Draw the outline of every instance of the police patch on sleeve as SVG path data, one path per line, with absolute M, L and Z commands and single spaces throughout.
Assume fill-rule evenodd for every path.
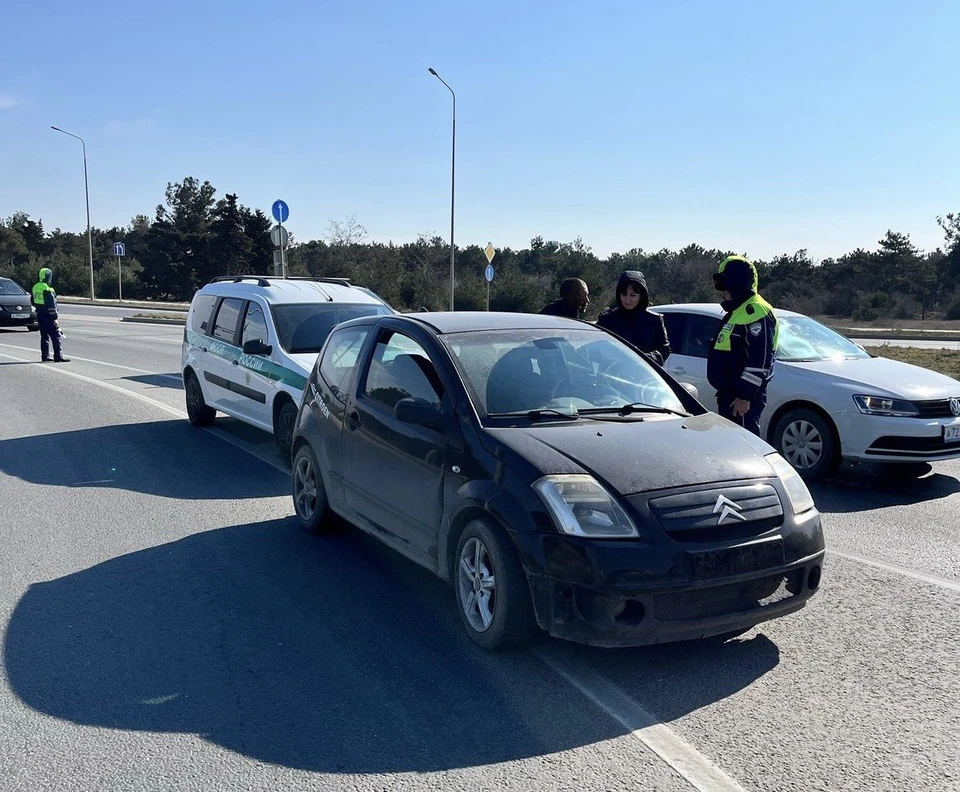
M 755 336 L 759 335 L 762 329 L 761 323 L 759 322 L 750 325 L 749 330 L 750 334 Z

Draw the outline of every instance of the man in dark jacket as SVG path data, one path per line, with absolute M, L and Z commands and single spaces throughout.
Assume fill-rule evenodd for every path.
M 53 343 L 54 362 L 70 362 L 62 354 L 61 342 L 57 308 L 56 293 L 51 285 L 53 274 L 51 269 L 45 267 L 39 270 L 39 282 L 32 287 L 32 302 L 36 310 L 40 332 L 41 356 L 41 361 L 49 361 L 49 342 Z
M 589 290 L 586 283 L 578 278 L 567 278 L 560 285 L 560 298 L 550 303 L 541 310 L 540 314 L 565 317 L 579 320 L 589 303 Z
M 617 287 L 617 305 L 600 316 L 597 321 L 597 325 L 610 331 L 642 351 L 647 353 L 661 366 L 670 354 L 670 350 L 663 317 L 648 310 L 649 302 L 649 294 L 643 273 L 638 271 L 626 271 L 621 274 Z
M 708 354 L 707 379 L 717 392 L 718 413 L 760 436 L 760 415 L 766 403 L 767 385 L 772 375 L 774 359 L 778 344 L 778 325 L 773 309 L 757 292 L 758 281 L 756 269 L 748 259 L 740 256 L 729 256 L 722 261 L 714 278 L 714 286 L 721 294 L 721 304 L 725 311 L 720 329 Z

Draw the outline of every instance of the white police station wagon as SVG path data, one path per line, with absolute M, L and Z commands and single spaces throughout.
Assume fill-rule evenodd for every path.
M 182 348 L 182 370 L 188 418 L 195 427 L 213 423 L 217 410 L 273 434 L 283 457 L 289 458 L 294 425 L 304 386 L 320 350 L 332 328 L 342 321 L 369 315 L 392 314 L 393 310 L 372 291 L 351 284 L 348 280 L 332 278 L 285 278 L 265 276 L 217 277 L 195 294 L 189 310 Z

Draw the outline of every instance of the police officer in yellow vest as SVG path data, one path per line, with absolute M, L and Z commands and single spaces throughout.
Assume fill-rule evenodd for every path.
M 56 297 L 56 291 L 51 287 L 53 273 L 51 269 L 45 267 L 39 270 L 39 281 L 32 289 L 32 302 L 36 310 L 40 330 L 41 352 L 41 361 L 49 361 L 49 344 L 52 340 L 55 362 L 70 362 L 62 354 Z
M 718 271 L 713 277 L 715 289 L 721 293 L 721 304 L 725 311 L 720 329 L 708 354 L 707 378 L 717 392 L 718 414 L 760 435 L 760 417 L 766 402 L 766 389 L 772 374 L 775 353 L 778 345 L 778 325 L 772 306 L 757 293 L 758 277 L 754 264 L 742 256 L 729 256 L 720 263 Z

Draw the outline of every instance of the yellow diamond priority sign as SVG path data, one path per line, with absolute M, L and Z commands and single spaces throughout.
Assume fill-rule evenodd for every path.
M 488 244 L 484 251 L 487 259 L 488 263 L 492 262 L 495 255 L 495 250 L 491 243 L 488 242 Z

